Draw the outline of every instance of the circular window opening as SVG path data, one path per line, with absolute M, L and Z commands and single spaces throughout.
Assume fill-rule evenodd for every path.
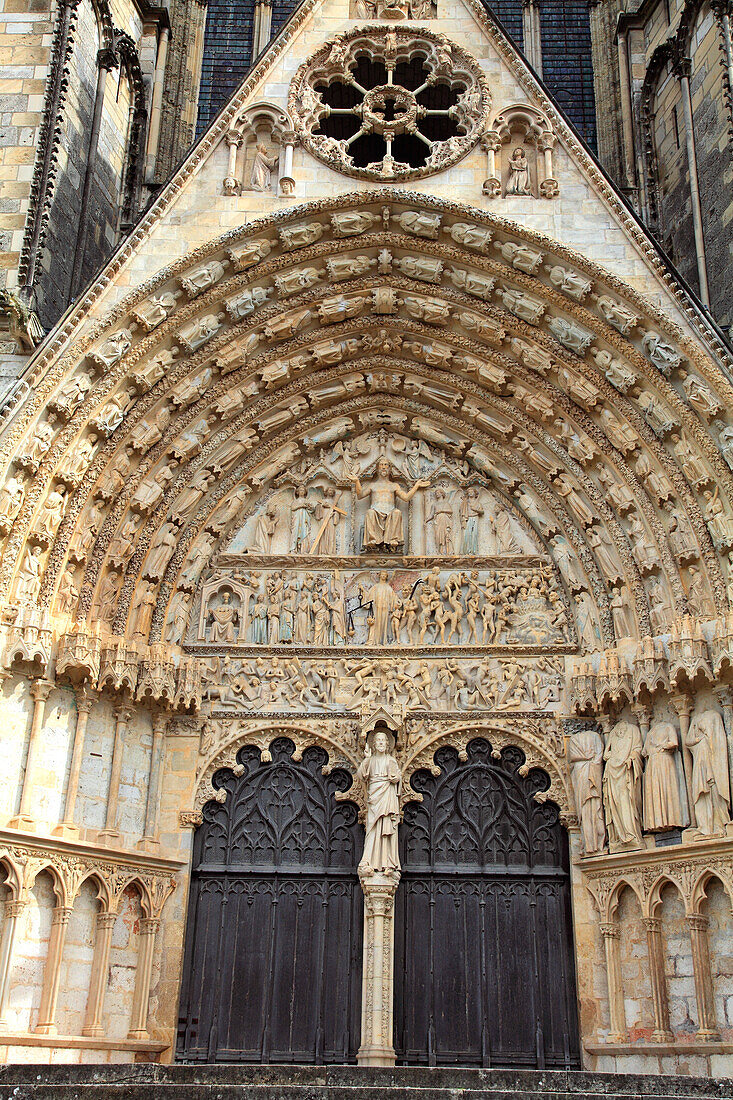
M 490 101 L 485 81 L 474 61 L 442 36 L 422 34 L 417 40 L 404 28 L 401 37 L 394 29 L 372 28 L 372 34 L 360 31 L 340 37 L 299 70 L 291 87 L 289 107 L 306 147 L 340 171 L 371 178 L 392 179 L 436 171 L 458 160 L 477 142 Z

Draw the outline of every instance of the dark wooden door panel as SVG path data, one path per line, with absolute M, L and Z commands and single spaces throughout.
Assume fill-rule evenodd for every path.
M 396 905 L 395 1043 L 400 1063 L 529 1066 L 574 1066 L 580 1064 L 574 972 L 567 840 L 554 805 L 535 801 L 534 795 L 548 787 L 548 777 L 536 768 L 521 776 L 524 757 L 516 748 L 505 749 L 497 761 L 488 742 L 479 737 L 469 744 L 465 762 L 450 747 L 435 753 L 440 776 L 424 770 L 412 778 L 423 802 L 407 805 L 401 835 L 403 872 Z
M 214 781 L 228 792 L 225 803 L 208 803 L 195 839 L 179 1029 L 178 1058 L 189 1061 L 340 1062 L 355 1060 L 360 1034 L 362 943 L 362 897 L 355 869 L 362 841 L 355 804 L 334 798 L 350 786 L 350 776 L 339 768 L 324 776 L 327 754 L 316 747 L 305 751 L 301 761 L 293 760 L 294 744 L 283 737 L 271 745 L 272 760 L 262 764 L 258 749 L 246 748 L 239 753 L 242 775 L 224 769 Z

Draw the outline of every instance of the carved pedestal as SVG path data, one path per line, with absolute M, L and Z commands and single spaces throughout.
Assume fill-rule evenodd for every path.
M 357 1063 L 366 1066 L 391 1066 L 395 1064 L 393 1036 L 394 938 L 394 898 L 400 875 L 397 871 L 390 874 L 376 873 L 360 876 L 365 899 L 362 993 L 362 1037 Z

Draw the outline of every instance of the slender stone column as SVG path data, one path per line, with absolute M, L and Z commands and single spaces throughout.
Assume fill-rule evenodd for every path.
M 634 146 L 633 117 L 630 80 L 627 31 L 622 31 L 617 37 L 618 58 L 620 78 L 620 93 L 622 112 L 622 122 L 625 168 L 626 190 L 634 190 L 634 174 L 636 159 Z
M 720 1037 L 716 1024 L 712 977 L 707 930 L 708 930 L 708 919 L 701 914 L 692 914 L 685 917 L 685 922 L 690 933 L 694 979 L 699 1020 L 696 1038 L 701 1041 L 718 1041 Z
M 254 12 L 254 19 L 252 53 L 251 61 L 252 63 L 269 43 L 271 35 L 272 7 L 271 0 L 256 0 Z
M 393 1066 L 396 1058 L 393 1039 L 394 937 L 394 898 L 399 879 L 399 872 L 389 873 L 376 873 L 360 876 L 365 904 L 362 1003 L 362 1031 L 361 1044 L 357 1059 L 360 1066 Z
M 675 71 L 680 83 L 681 95 L 685 128 L 691 204 L 700 294 L 700 299 L 704 305 L 710 307 L 703 223 L 699 187 L 699 180 L 694 129 L 694 120 L 690 86 L 691 62 L 690 58 L 682 58 L 676 64 Z
M 55 1020 L 60 981 L 60 971 L 67 930 L 72 908 L 65 906 L 58 906 L 53 909 L 53 917 L 44 972 L 38 1021 L 34 1032 L 41 1034 L 57 1034 L 57 1029 Z
M 142 918 L 140 922 L 140 935 L 130 1028 L 127 1038 L 143 1040 L 148 1038 L 147 1024 L 149 997 L 154 951 L 155 939 L 160 923 L 159 918 Z
M 79 828 L 74 822 L 75 805 L 78 792 L 78 787 L 84 752 L 85 733 L 88 720 L 95 698 L 94 694 L 87 688 L 82 686 L 76 689 L 76 697 L 77 715 L 69 776 L 66 794 L 63 821 L 53 829 L 53 835 L 73 839 L 79 837 Z
M 19 919 L 23 912 L 27 903 L 24 901 L 12 900 L 5 903 L 5 916 L 0 944 L 0 1031 L 6 1031 L 8 1026 L 5 1019 L 10 989 L 10 976 L 13 959 L 14 948 Z
M 126 728 L 132 712 L 122 706 L 116 710 L 116 723 L 110 777 L 107 800 L 107 809 L 105 827 L 99 834 L 98 839 L 103 843 L 111 843 L 118 839 L 120 834 L 117 825 L 117 816 L 120 779 Z
M 610 1031 L 607 1039 L 607 1043 L 623 1043 L 628 1041 L 621 973 L 620 946 L 619 948 L 620 928 L 618 921 L 603 922 L 600 927 L 604 942 L 606 962 L 609 1008 Z
M 137 847 L 147 850 L 159 848 L 158 829 L 158 820 L 161 760 L 164 744 L 164 738 L 169 719 L 164 713 L 155 713 L 153 720 L 153 735 L 148 782 L 144 834 Z
M 84 1025 L 82 1031 L 83 1036 L 100 1037 L 104 1035 L 102 1023 L 104 1000 L 107 984 L 107 973 L 113 930 L 117 914 L 110 912 L 98 912 L 96 919 L 96 935 Z
M 26 763 L 22 784 L 19 812 L 7 825 L 11 828 L 29 830 L 35 829 L 37 824 L 31 813 L 31 800 L 34 787 L 34 779 L 35 767 L 40 748 L 40 735 L 46 700 L 53 686 L 51 682 L 39 679 L 31 682 L 30 693 L 34 704 Z
M 155 163 L 158 152 L 166 65 L 170 29 L 166 26 L 161 27 L 156 59 L 151 106 L 151 112 L 146 149 L 145 168 L 145 183 L 153 183 L 155 175 Z
M 284 153 L 279 181 L 279 188 L 282 195 L 290 196 L 294 193 L 295 185 L 295 181 L 293 177 L 293 155 L 295 145 L 298 139 L 297 134 L 294 130 L 287 130 L 283 132 L 281 142 Z
M 664 1043 L 674 1041 L 669 1022 L 669 1008 L 664 963 L 664 951 L 660 917 L 646 917 L 643 921 L 646 931 L 650 974 L 655 1021 L 655 1028 L 651 1037 L 653 1042 Z

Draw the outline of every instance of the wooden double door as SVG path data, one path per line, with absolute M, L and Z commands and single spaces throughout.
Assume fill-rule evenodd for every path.
M 395 911 L 395 1046 L 400 1063 L 558 1067 L 579 1065 L 567 841 L 556 807 L 533 799 L 549 783 L 538 769 L 520 776 L 523 754 L 509 747 L 496 760 L 486 739 L 471 741 L 465 761 L 450 747 L 435 753 L 440 775 L 420 770 L 411 781 L 423 801 L 408 803 L 400 831 L 403 871 Z M 314 746 L 296 761 L 292 742 L 282 737 L 271 745 L 272 760 L 262 763 L 258 749 L 247 747 L 238 755 L 241 775 L 225 769 L 214 780 L 228 793 L 225 802 L 208 802 L 195 841 L 179 1025 L 178 1058 L 184 1061 L 333 1063 L 354 1062 L 359 1047 L 362 988 L 362 896 L 356 869 L 364 838 L 354 803 L 335 798 L 349 789 L 350 775 L 338 768 L 323 776 L 327 754 Z

